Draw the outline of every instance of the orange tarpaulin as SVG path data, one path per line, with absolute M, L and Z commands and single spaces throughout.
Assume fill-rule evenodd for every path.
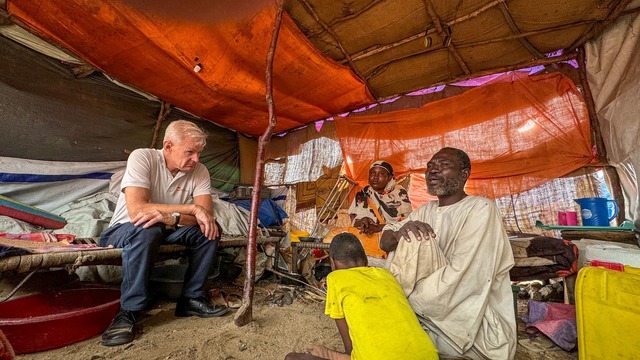
M 184 4 L 165 0 L 152 1 L 60 0 L 8 0 L 7 5 L 8 12 L 51 40 L 70 50 L 111 76 L 135 86 L 185 110 L 221 125 L 251 135 L 261 135 L 267 124 L 267 107 L 265 101 L 265 81 L 266 59 L 274 25 L 276 9 L 272 1 L 240 0 L 231 2 L 189 1 Z M 273 76 L 274 94 L 278 123 L 275 132 L 281 132 L 339 112 L 373 102 L 372 97 L 361 82 L 350 70 L 319 53 L 302 34 L 288 15 L 284 12 L 275 55 Z M 240 16 L 230 16 L 226 13 L 240 8 L 244 10 Z M 200 66 L 200 72 L 193 71 L 196 65 Z
M 522 192 L 564 175 L 593 161 L 589 121 L 586 106 L 582 97 L 571 80 L 557 73 L 526 77 L 511 72 L 491 83 L 450 98 L 426 104 L 420 108 L 385 113 L 377 115 L 357 116 L 336 119 L 336 128 L 343 152 L 348 176 L 359 181 L 361 185 L 366 184 L 369 166 L 375 159 L 385 159 L 393 165 L 397 177 L 409 174 L 423 174 L 430 157 L 441 148 L 447 146 L 460 148 L 469 154 L 472 162 L 471 176 L 466 188 L 468 193 L 494 198 Z M 413 190 L 412 201 L 425 194 Z M 420 182 L 424 189 L 424 179 Z

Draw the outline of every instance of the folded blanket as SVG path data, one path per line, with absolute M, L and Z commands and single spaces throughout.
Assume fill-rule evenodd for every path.
M 519 281 L 539 279 L 541 280 L 558 277 L 564 277 L 576 272 L 578 267 L 578 249 L 576 245 L 566 240 L 541 236 L 524 239 L 514 239 L 510 241 L 515 261 L 515 265 L 510 271 L 511 280 L 515 281 Z
M 37 233 L 21 233 L 17 234 L 13 233 L 0 233 L 0 238 L 17 239 L 22 240 L 26 240 L 38 242 L 66 242 L 67 244 L 73 242 L 75 238 L 75 235 L 67 234 L 55 234 L 44 232 Z

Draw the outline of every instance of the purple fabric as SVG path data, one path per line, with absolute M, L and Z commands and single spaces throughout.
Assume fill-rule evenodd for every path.
M 577 336 L 576 315 L 575 306 L 561 303 L 543 302 L 530 300 L 528 306 L 528 315 L 523 318 L 528 328 L 532 326 L 538 329 L 563 349 L 568 351 L 574 348 L 577 342 Z

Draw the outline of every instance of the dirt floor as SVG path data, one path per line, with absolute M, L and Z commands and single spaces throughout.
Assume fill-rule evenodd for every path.
M 175 303 L 168 301 L 159 301 L 139 320 L 139 330 L 133 343 L 116 347 L 101 346 L 99 336 L 55 350 L 17 356 L 17 359 L 29 360 L 34 359 L 60 360 L 83 359 L 90 360 L 113 359 L 267 359 L 282 359 L 289 351 L 303 351 L 308 344 L 318 343 L 337 350 L 342 350 L 343 346 L 333 321 L 323 314 L 324 304 L 320 298 L 300 287 L 279 285 L 273 277 L 269 280 L 262 280 L 257 283 L 252 323 L 243 327 L 237 327 L 233 321 L 235 310 L 218 319 L 174 318 Z M 577 351 L 567 352 L 557 347 L 547 338 L 542 335 L 530 341 L 523 322 L 519 321 L 519 338 L 527 347 L 519 343 L 516 356 L 517 360 L 531 359 L 535 360 L 550 359 L 555 360 L 578 359 Z M 526 301 L 518 300 L 519 313 L 526 311 Z

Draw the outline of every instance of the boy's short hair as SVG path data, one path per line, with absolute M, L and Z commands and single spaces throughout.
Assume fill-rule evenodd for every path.
M 353 234 L 347 232 L 343 232 L 335 236 L 330 243 L 329 253 L 331 258 L 344 262 L 351 261 L 358 261 L 367 260 L 367 258 L 363 247 L 359 239 Z

